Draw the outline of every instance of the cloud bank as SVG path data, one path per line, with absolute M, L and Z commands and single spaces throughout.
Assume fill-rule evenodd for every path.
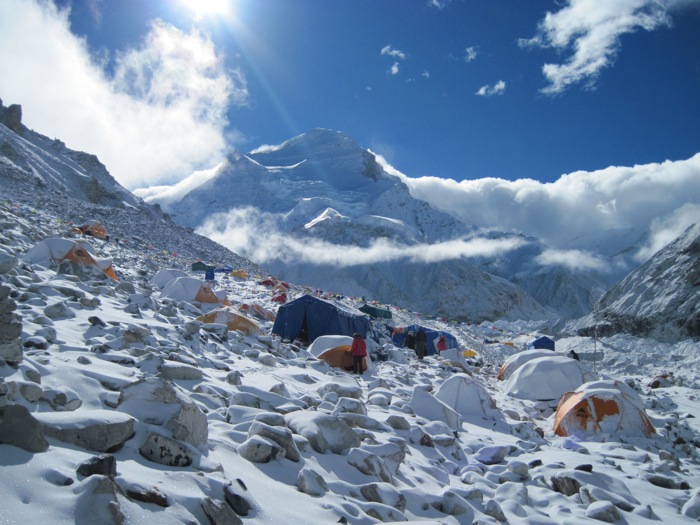
M 529 179 L 510 181 L 493 178 L 458 181 L 433 177 L 410 178 L 394 169 L 379 157 L 386 170 L 400 177 L 408 186 L 413 196 L 428 202 L 435 208 L 451 214 L 465 222 L 484 227 L 519 232 L 537 237 L 556 250 L 583 250 L 597 254 L 585 263 L 593 268 L 599 255 L 614 256 L 621 245 L 638 243 L 647 230 L 651 229 L 651 236 L 636 258 L 644 260 L 682 232 L 686 228 L 700 219 L 700 153 L 686 160 L 647 164 L 630 167 L 611 167 L 591 172 L 580 171 L 565 175 L 553 183 L 543 183 Z M 553 253 L 549 253 L 547 259 L 552 260 Z
M 248 98 L 246 79 L 239 70 L 227 70 L 209 38 L 195 30 L 188 34 L 157 20 L 137 47 L 124 49 L 114 57 L 92 56 L 85 42 L 70 32 L 68 12 L 59 10 L 50 2 L 35 0 L 3 0 L 0 5 L 0 92 L 8 104 L 15 103 L 24 105 L 23 119 L 28 127 L 61 138 L 70 148 L 95 153 L 120 183 L 128 189 L 147 185 L 174 182 L 221 157 L 226 144 L 226 112 L 230 105 L 245 105 Z
M 464 239 L 428 244 L 405 245 L 386 239 L 376 240 L 367 247 L 335 244 L 315 238 L 296 238 L 279 230 L 280 215 L 262 212 L 254 208 L 239 208 L 226 213 L 212 215 L 196 232 L 262 265 L 269 261 L 277 260 L 343 267 L 403 260 L 425 263 L 433 263 L 467 257 L 495 257 L 522 246 L 526 241 L 522 239 Z
M 534 38 L 520 40 L 521 47 L 547 47 L 572 54 L 564 64 L 547 63 L 543 66 L 542 71 L 549 84 L 540 91 L 549 94 L 559 94 L 572 85 L 584 82 L 587 86 L 592 87 L 603 69 L 612 65 L 620 47 L 620 36 L 640 30 L 651 31 L 671 24 L 670 12 L 677 8 L 691 4 L 698 4 L 698 0 L 632 0 L 620 1 L 598 0 L 568 0 L 565 6 L 555 13 L 548 12 L 539 25 Z

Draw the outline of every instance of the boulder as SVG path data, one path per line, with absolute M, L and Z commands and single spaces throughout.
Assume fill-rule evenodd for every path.
M 161 378 L 151 377 L 130 384 L 120 392 L 117 410 L 130 414 L 145 423 L 160 425 L 172 432 L 173 438 L 197 447 L 206 447 L 208 442 L 208 424 L 206 416 L 194 401 L 182 390 L 172 383 Z
M 46 436 L 90 450 L 101 452 L 112 452 L 121 448 L 134 434 L 134 427 L 135 419 L 127 414 L 110 410 L 79 410 L 74 412 L 64 413 L 55 413 L 45 412 L 37 413 L 36 417 L 41 423 Z
M 0 406 L 0 444 L 6 444 L 13 445 L 33 453 L 46 451 L 49 446 L 48 442 L 45 437 L 41 423 L 31 415 L 28 409 L 21 405 L 9 404 Z
M 294 440 L 291 430 L 285 427 L 269 425 L 260 421 L 254 421 L 250 427 L 248 433 L 249 438 L 255 435 L 258 435 L 273 441 L 285 450 L 285 457 L 294 462 L 300 461 L 301 456 Z
M 305 467 L 299 473 L 297 480 L 297 489 L 301 492 L 313 496 L 319 497 L 324 495 L 328 490 L 328 486 L 324 479 L 320 474 L 313 470 Z
M 238 446 L 237 450 L 241 457 L 253 463 L 267 463 L 271 461 L 285 456 L 285 449 L 272 440 L 258 435 L 254 435 Z
M 360 439 L 352 428 L 340 419 L 331 415 L 308 411 L 297 411 L 285 415 L 286 424 L 292 431 L 305 437 L 316 452 L 323 454 L 331 453 L 340 454 L 345 454 L 351 449 L 360 445 Z
M 155 433 L 150 433 L 139 449 L 139 453 L 145 458 L 152 462 L 168 466 L 177 467 L 185 467 L 192 464 L 193 458 L 192 453 L 181 444 L 171 438 Z

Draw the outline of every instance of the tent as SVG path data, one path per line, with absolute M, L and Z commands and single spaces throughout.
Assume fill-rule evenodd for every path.
M 599 437 L 620 435 L 640 437 L 649 437 L 655 433 L 655 429 L 645 412 L 643 403 L 637 392 L 621 381 L 597 381 L 583 384 L 573 392 L 567 392 L 561 397 L 555 415 L 553 431 L 560 436 L 574 436 L 578 438 L 588 439 Z
M 584 383 L 591 381 L 595 378 L 594 374 L 590 371 L 579 361 L 563 356 L 551 354 L 549 356 L 536 358 L 527 362 L 514 371 L 507 381 L 505 387 L 505 392 L 512 397 L 534 401 L 545 401 L 558 400 L 566 392 L 575 390 Z
M 300 336 L 305 336 L 311 343 L 318 337 L 324 335 L 351 335 L 357 332 L 365 338 L 370 329 L 369 318 L 357 310 L 348 306 L 315 297 L 311 295 L 305 295 L 280 306 L 271 333 L 280 335 L 283 339 L 293 341 Z
M 204 303 L 221 304 L 231 306 L 224 291 L 214 291 L 209 284 L 195 278 L 189 277 L 178 277 L 167 283 L 161 292 L 161 298 L 168 298 L 177 301 L 194 301 Z
M 390 310 L 367 304 L 365 304 L 359 308 L 360 311 L 367 314 L 371 317 L 377 319 L 392 319 L 392 314 Z
M 447 345 L 447 349 L 456 348 L 459 346 L 457 339 L 450 333 L 425 327 L 422 327 L 426 334 L 427 350 L 427 355 L 435 354 L 437 353 L 436 346 L 437 340 L 440 335 L 445 335 Z M 400 347 L 405 347 L 406 335 L 410 332 L 416 333 L 420 326 L 418 325 L 411 325 L 395 329 L 392 336 L 392 341 L 395 346 Z
M 176 269 L 160 269 L 154 276 L 150 281 L 151 284 L 161 289 L 170 281 L 176 278 L 181 277 L 188 277 L 188 274 L 186 272 Z
M 253 316 L 262 320 L 274 321 L 276 316 L 273 312 L 255 303 L 250 304 L 246 303 L 240 305 L 238 309 L 242 312 Z
M 261 333 L 262 329 L 256 321 L 247 317 L 231 307 L 227 306 L 211 311 L 197 318 L 198 321 L 208 324 L 210 323 L 225 324 L 230 331 L 239 331 L 247 335 L 255 335 Z
M 347 371 L 352 371 L 353 369 L 354 360 L 351 351 L 351 345 L 342 345 L 327 350 L 319 355 L 319 359 L 326 361 L 331 367 L 337 368 L 341 368 Z M 364 357 L 362 363 L 362 370 L 366 371 L 368 367 L 367 365 L 368 357 Z
M 526 350 L 512 355 L 507 358 L 501 367 L 497 376 L 499 380 L 507 380 L 513 373 L 517 369 L 528 361 L 541 357 L 548 357 L 552 356 L 551 351 L 538 349 L 540 350 Z
M 496 403 L 487 391 L 484 386 L 472 377 L 464 373 L 459 373 L 451 376 L 440 385 L 434 394 L 435 397 L 453 409 L 465 420 L 475 417 L 487 417 L 490 411 L 496 409 Z
M 191 265 L 191 271 L 206 271 L 208 267 L 208 265 L 201 261 L 197 261 Z
M 101 239 L 108 239 L 109 237 L 105 228 L 99 221 L 95 220 L 87 220 L 84 224 L 73 229 L 74 232 L 83 234 L 84 235 L 92 236 Z
M 236 269 L 231 271 L 230 275 L 233 277 L 245 279 L 249 277 L 249 273 L 247 271 L 240 269 Z
M 534 349 L 545 349 L 553 351 L 555 350 L 555 341 L 547 336 L 542 336 L 530 342 L 528 346 Z
M 98 258 L 95 254 L 94 248 L 90 244 L 85 241 L 59 238 L 50 238 L 41 241 L 27 252 L 25 259 L 30 263 L 48 263 L 52 262 L 59 263 L 65 260 L 68 260 L 78 264 L 97 269 L 114 280 L 118 280 L 110 259 L 102 258 Z

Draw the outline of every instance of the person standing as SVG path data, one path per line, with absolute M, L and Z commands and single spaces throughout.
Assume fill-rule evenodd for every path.
M 358 332 L 353 335 L 353 341 L 351 347 L 351 351 L 353 358 L 353 373 L 357 374 L 362 375 L 363 371 L 363 360 L 367 355 L 366 343 L 362 337 Z
M 437 348 L 438 352 L 441 352 L 447 349 L 446 340 L 446 339 L 445 335 L 440 335 L 437 342 Z
M 427 337 L 425 332 L 423 328 L 420 326 L 416 334 L 415 343 L 415 349 L 418 359 L 421 360 L 425 357 L 426 353 L 427 341 Z

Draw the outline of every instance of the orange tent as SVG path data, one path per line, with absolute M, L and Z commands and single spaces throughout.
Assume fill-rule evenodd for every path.
M 263 331 L 256 321 L 247 317 L 230 307 L 223 307 L 219 309 L 213 310 L 197 318 L 198 321 L 205 323 L 211 323 L 226 324 L 231 331 L 239 331 L 247 335 L 256 335 Z
M 73 229 L 76 233 L 80 233 L 91 236 L 101 239 L 106 239 L 108 236 L 107 232 L 103 225 L 96 220 L 89 220 L 83 225 Z
M 556 411 L 553 431 L 560 436 L 594 437 L 600 435 L 614 436 L 619 434 L 648 437 L 655 433 L 655 429 L 645 412 L 641 400 L 634 390 L 618 381 L 599 381 L 584 384 L 574 392 L 567 392 L 561 397 Z
M 350 345 L 341 345 L 325 351 L 319 355 L 319 359 L 326 361 L 331 367 L 337 368 L 341 368 L 347 371 L 352 371 L 354 362 Z M 362 369 L 363 371 L 367 370 L 367 363 L 365 358 L 363 358 L 362 365 Z
M 78 241 L 70 239 L 54 238 L 49 238 L 40 242 L 26 253 L 26 259 L 31 263 L 54 262 L 60 262 L 67 260 L 86 266 L 90 266 L 98 269 L 114 280 L 118 280 L 110 259 L 102 258 L 98 258 L 95 253 L 94 248 L 88 243 L 82 240 Z
M 166 284 L 161 292 L 161 298 L 169 298 L 178 301 L 194 301 L 202 303 L 219 303 L 229 307 L 230 305 L 224 290 L 214 291 L 209 283 L 204 282 L 198 279 L 189 277 L 179 277 L 170 281 Z

